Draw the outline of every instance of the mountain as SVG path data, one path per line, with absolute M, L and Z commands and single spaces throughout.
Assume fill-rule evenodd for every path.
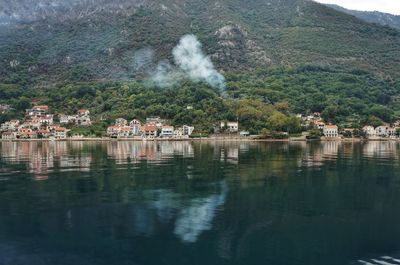
M 341 12 L 343 12 L 352 15 L 365 21 L 391 27 L 398 29 L 400 29 L 400 15 L 394 15 L 386 13 L 375 11 L 364 11 L 350 10 L 337 5 L 327 5 Z
M 203 44 L 204 48 L 218 68 L 227 72 L 238 71 L 251 71 L 262 68 L 308 64 L 340 66 L 374 72 L 379 75 L 398 75 L 400 71 L 400 33 L 392 29 L 371 24 L 312 1 L 302 0 L 223 0 L 217 1 L 205 0 L 201 1 L 187 0 L 122 0 L 116 1 L 68 0 L 41 1 L 33 7 L 30 1 L 20 0 L 2 4 L 1 18 L 4 22 L 0 32 L 0 82 L 40 82 L 45 83 L 66 80 L 128 79 L 138 75 L 133 60 L 136 52 L 151 48 L 154 52 L 154 61 L 171 59 L 171 51 L 185 33 L 195 34 Z
M 123 117 L 127 118 L 160 115 L 179 124 L 193 124 L 207 131 L 218 120 L 238 118 L 245 128 L 256 134 L 263 129 L 282 131 L 296 123 L 289 117 L 291 113 L 321 112 L 325 120 L 348 126 L 355 124 L 390 122 L 400 117 L 400 32 L 392 28 L 370 23 L 310 0 L 104 0 L 37 0 L 33 6 L 30 0 L 0 1 L 0 103 L 11 104 L 20 116 L 32 101 L 49 105 L 55 112 L 74 113 L 77 108 L 89 108 L 96 117 Z M 177 71 L 176 48 L 187 34 L 195 35 L 202 44 L 201 50 L 210 57 L 196 56 L 193 60 L 202 59 L 207 83 L 198 83 L 196 68 L 190 68 L 191 74 L 182 80 L 181 72 Z M 225 76 L 226 86 L 212 87 L 216 71 Z M 0 121 L 13 117 L 7 114 L 0 117 Z M 192 106 L 194 111 L 188 111 L 185 106 Z M 194 50 L 200 50 L 195 42 Z M 282 119 L 291 124 L 286 126 Z

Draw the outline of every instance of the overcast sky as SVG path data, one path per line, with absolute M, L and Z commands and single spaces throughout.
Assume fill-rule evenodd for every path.
M 336 4 L 349 9 L 367 11 L 377 11 L 400 15 L 400 0 L 316 0 L 318 2 L 323 3 Z

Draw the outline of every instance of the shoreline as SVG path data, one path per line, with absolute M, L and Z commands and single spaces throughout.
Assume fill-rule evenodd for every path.
M 118 139 L 114 138 L 77 138 L 55 139 L 0 139 L 0 142 L 181 142 L 185 141 L 194 142 L 256 142 L 344 142 L 348 143 L 357 142 L 400 142 L 400 138 L 398 139 L 383 138 L 381 139 L 370 139 L 350 138 L 340 139 L 342 138 L 332 139 L 322 139 L 314 140 L 294 138 L 282 139 L 265 139 L 243 138 L 216 137 L 215 137 L 210 138 L 200 138 L 178 139 L 164 139 L 160 138 L 158 139 L 126 138 L 122 138 Z

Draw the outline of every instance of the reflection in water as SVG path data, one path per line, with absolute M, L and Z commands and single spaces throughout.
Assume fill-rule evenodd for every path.
M 316 265 L 357 264 L 361 261 L 377 264 L 381 262 L 394 263 L 399 256 L 400 220 L 400 145 L 395 142 L 350 143 L 346 142 L 309 143 L 189 142 L 110 142 L 1 142 L 0 149 L 0 264 L 46 264 L 200 264 L 239 264 Z
M 214 218 L 218 207 L 224 204 L 227 191 L 227 186 L 224 182 L 222 185 L 222 191 L 220 195 L 213 195 L 203 198 L 199 198 L 193 199 L 189 202 L 189 206 L 185 206 L 181 211 L 175 225 L 174 233 L 180 237 L 183 241 L 190 242 L 196 242 L 199 236 L 202 232 L 212 229 L 212 221 Z

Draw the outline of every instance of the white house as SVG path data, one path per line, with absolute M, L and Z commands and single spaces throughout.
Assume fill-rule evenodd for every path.
M 229 122 L 222 121 L 221 124 L 221 129 L 226 129 L 228 132 L 233 133 L 238 132 L 239 130 L 239 123 L 237 122 L 227 121 Z
M 131 136 L 132 132 L 131 127 L 127 126 L 121 126 L 123 127 L 119 127 L 118 134 L 117 133 L 119 139 L 120 138 L 126 138 L 130 136 Z
M 63 124 L 74 123 L 76 119 L 76 116 L 72 115 L 68 115 L 60 114 L 59 117 L 60 123 Z
M 89 116 L 78 116 L 76 119 L 76 125 L 85 126 L 90 126 L 92 124 L 91 120 Z
M 8 140 L 12 140 L 16 138 L 16 132 L 8 131 L 4 132 L 3 132 L 1 136 L 2 136 L 2 139 Z
M 67 136 L 67 131 L 69 131 L 65 128 L 63 127 L 59 127 L 54 130 L 54 137 L 57 139 L 65 139 Z
M 20 122 L 19 120 L 11 120 L 6 122 L 0 125 L 2 126 L 0 127 L 2 131 L 10 130 L 12 131 L 16 130 Z
M 164 138 L 172 138 L 174 135 L 174 127 L 172 126 L 162 126 L 161 131 L 161 132 L 160 136 Z
M 335 125 L 325 125 L 323 129 L 323 133 L 325 137 L 331 138 L 335 138 L 338 137 L 338 127 Z
M 139 120 L 135 119 L 131 121 L 130 121 L 129 125 L 132 131 L 132 134 L 135 135 L 140 135 L 141 133 L 141 122 Z
M 188 136 L 189 136 L 193 133 L 194 129 L 194 127 L 186 125 L 183 125 L 182 130 L 183 128 L 183 135 Z
M 374 137 L 376 137 L 377 136 L 375 128 L 372 126 L 364 126 L 362 129 L 365 134 L 367 138 Z
M 375 129 L 376 133 L 377 136 L 382 137 L 388 137 L 395 136 L 395 129 L 389 126 L 383 125 L 384 126 L 379 126 Z

